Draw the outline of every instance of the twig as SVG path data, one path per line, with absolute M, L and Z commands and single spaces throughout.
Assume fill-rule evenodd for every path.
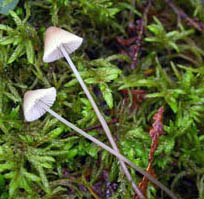
M 136 41 L 136 45 L 134 47 L 134 55 L 132 60 L 131 67 L 133 70 L 136 67 L 137 59 L 141 45 L 142 41 L 142 39 L 144 31 L 144 27 L 145 21 L 147 17 L 149 10 L 151 6 L 151 0 L 149 0 L 148 4 L 144 11 L 142 19 L 140 20 L 140 24 L 138 36 Z
M 156 176 L 155 175 L 152 169 L 152 165 L 154 158 L 154 154 L 157 148 L 158 144 L 159 136 L 162 134 L 164 134 L 163 129 L 163 125 L 162 121 L 163 117 L 164 107 L 160 107 L 158 111 L 153 117 L 154 122 L 151 129 L 150 129 L 149 133 L 151 138 L 152 138 L 152 142 L 150 151 L 148 160 L 149 162 L 148 166 L 146 170 L 148 173 L 154 176 Z M 146 195 L 147 188 L 148 182 L 149 180 L 144 176 L 142 181 L 140 182 L 139 187 L 145 197 Z M 135 198 L 137 198 L 136 196 Z
M 179 9 L 175 6 L 171 0 L 164 0 L 168 5 L 168 6 L 172 8 L 175 13 L 181 18 L 185 19 L 189 24 L 195 28 L 200 31 L 203 31 L 204 29 L 204 24 L 200 22 L 195 21 L 197 20 L 192 19 L 189 17 L 188 16 L 183 10 Z
M 136 21 L 136 23 L 133 22 L 133 20 L 132 13 L 130 13 L 131 16 L 128 25 L 127 30 L 127 34 L 131 37 L 127 39 L 125 39 L 121 37 L 117 36 L 116 39 L 119 44 L 124 47 L 129 47 L 129 51 L 128 52 L 122 49 L 120 49 L 120 53 L 128 56 L 131 58 L 132 62 L 130 66 L 133 70 L 136 66 L 137 60 L 139 52 L 142 42 L 142 38 L 144 33 L 145 23 L 149 10 L 150 9 L 152 0 L 148 0 L 148 4 L 144 11 L 142 19 Z M 135 4 L 135 1 L 133 1 L 133 4 Z M 138 35 L 137 33 L 138 31 Z

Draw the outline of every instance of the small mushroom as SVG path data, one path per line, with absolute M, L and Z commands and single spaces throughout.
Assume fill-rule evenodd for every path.
M 46 33 L 44 45 L 44 50 L 43 61 L 47 63 L 52 62 L 61 58 L 64 57 L 67 59 L 71 53 L 78 49 L 82 43 L 83 39 L 69 32 L 59 28 L 55 27 L 51 26 L 53 27 L 49 27 L 46 31 Z M 73 63 L 69 64 L 72 65 L 73 65 Z M 68 60 L 67 61 L 70 63 Z
M 24 96 L 23 104 L 24 110 L 24 116 L 26 120 L 30 122 L 38 119 L 42 116 L 47 112 L 48 112 L 53 116 L 63 123 L 77 132 L 88 139 L 109 152 L 135 169 L 137 171 L 148 178 L 151 182 L 159 187 L 174 199 L 178 198 L 165 186 L 149 174 L 126 158 L 119 153 L 92 136 L 88 134 L 73 124 L 66 120 L 51 109 L 50 108 L 54 103 L 56 99 L 56 89 L 53 87 L 46 89 L 39 89 L 31 91 L 27 91 Z
M 77 69 L 73 63 L 69 55 L 77 49 L 78 49 L 81 44 L 83 40 L 83 39 L 69 32 L 59 28 L 55 27 L 51 26 L 53 27 L 50 27 L 46 30 L 44 46 L 44 50 L 43 61 L 48 63 L 59 59 L 63 57 L 65 57 L 65 58 L 73 71 L 76 77 L 88 98 L 105 132 L 114 150 L 119 153 L 119 150 L 113 138 L 109 128 L 104 118 L 100 112 L 99 109 L 90 93 L 86 85 L 80 75 Z M 143 195 L 141 192 L 133 181 L 129 172 L 126 166 L 123 161 L 120 160 L 120 163 L 123 170 L 128 179 L 131 183 L 135 191 L 141 199 L 145 197 Z
M 46 89 L 39 89 L 31 91 L 27 91 L 24 96 L 24 105 L 23 103 L 24 110 L 24 114 L 25 120 L 30 122 L 36 120 L 46 113 L 47 112 L 44 107 L 44 104 L 46 104 L 46 107 L 50 107 L 54 104 L 56 97 L 56 89 L 53 87 Z

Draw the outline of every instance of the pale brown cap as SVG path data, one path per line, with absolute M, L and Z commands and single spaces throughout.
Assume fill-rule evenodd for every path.
M 25 120 L 30 122 L 36 120 L 46 113 L 46 111 L 42 106 L 42 102 L 48 106 L 49 107 L 51 107 L 54 103 L 56 99 L 56 89 L 53 87 L 46 89 L 40 89 L 29 91 L 27 91 L 24 95 L 24 103 L 23 101 L 24 114 Z
M 57 27 L 51 26 L 46 31 L 44 45 L 44 52 L 43 61 L 49 63 L 64 57 L 60 50 L 59 49 L 60 46 L 63 45 L 67 52 L 69 54 L 73 52 L 77 49 L 78 49 L 81 44 L 83 40 L 82 38 L 75 35 L 69 32 Z

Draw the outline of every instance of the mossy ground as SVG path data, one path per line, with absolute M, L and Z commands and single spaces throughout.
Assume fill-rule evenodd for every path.
M 113 135 L 122 153 L 140 167 L 146 169 L 148 162 L 148 155 L 150 151 L 151 141 L 149 134 L 153 121 L 153 116 L 161 106 L 164 106 L 163 122 L 165 134 L 160 136 L 158 146 L 154 156 L 153 169 L 158 179 L 183 199 L 204 198 L 204 133 L 203 129 L 204 109 L 204 38 L 203 34 L 204 26 L 204 2 L 200 0 L 157 0 L 153 1 L 137 0 L 30 0 L 24 1 L 20 0 L 14 10 L 8 15 L 0 15 L 0 167 L 0 195 L 1 199 L 12 198 L 41 199 L 82 198 L 133 198 L 134 193 L 130 185 L 119 168 L 117 159 L 62 124 L 48 114 L 35 122 L 29 123 L 24 120 L 22 105 L 23 95 L 28 90 L 43 88 L 54 86 L 57 90 L 57 99 L 53 107 L 56 112 L 83 129 L 87 129 L 89 133 L 108 145 L 108 141 L 101 127 L 94 128 L 100 124 L 90 104 L 68 65 L 63 59 L 47 64 L 42 62 L 44 35 L 46 28 L 52 25 L 63 28 L 84 38 L 83 46 L 70 56 L 83 77 L 110 126 Z M 150 183 L 147 190 L 147 199 L 169 198 Z M 137 185 L 142 180 L 141 176 L 131 169 L 131 173 Z

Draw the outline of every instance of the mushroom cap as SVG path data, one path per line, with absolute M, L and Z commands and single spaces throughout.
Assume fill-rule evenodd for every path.
M 68 53 L 69 54 L 70 54 L 80 47 L 81 44 L 83 40 L 82 38 L 75 35 L 69 32 L 57 27 L 52 26 L 47 29 L 45 34 L 44 49 L 43 61 L 49 63 L 64 57 L 62 53 L 59 48 L 62 44 L 64 48 L 65 48 Z
M 24 104 L 23 102 L 24 114 L 25 120 L 30 122 L 36 120 L 46 113 L 46 111 L 42 106 L 42 102 L 48 106 L 49 107 L 51 107 L 54 103 L 56 99 L 56 89 L 53 87 L 46 89 L 40 89 L 29 91 L 27 91 L 24 95 Z

